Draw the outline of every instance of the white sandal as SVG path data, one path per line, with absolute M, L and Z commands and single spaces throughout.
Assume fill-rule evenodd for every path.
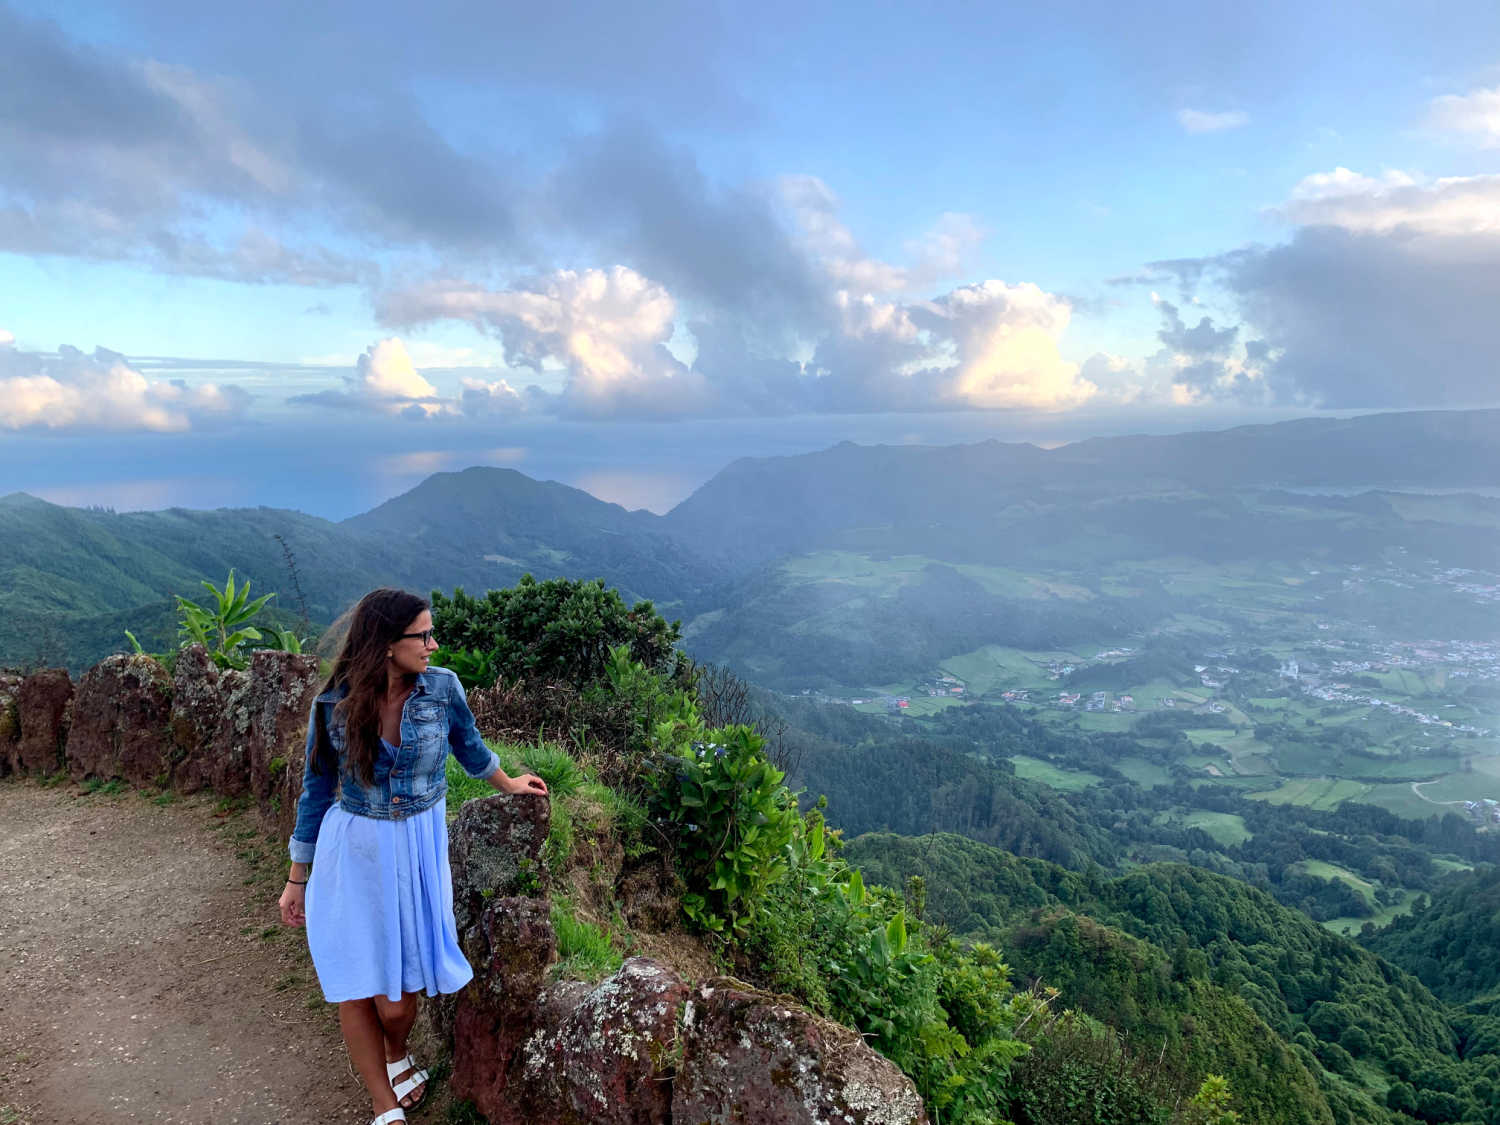
M 403 1122 L 407 1120 L 403 1109 L 399 1106 L 381 1114 L 372 1120 L 371 1125 L 388 1125 L 395 1122 Z
M 426 1098 L 425 1084 L 428 1080 L 428 1071 L 418 1069 L 409 1051 L 404 1058 L 395 1062 L 389 1062 L 386 1067 L 389 1079 L 393 1082 L 393 1091 L 399 1103 L 404 1100 L 419 1086 L 424 1086 L 422 1095 L 414 1102 L 403 1108 L 416 1110 Z M 394 1081 L 397 1075 L 409 1070 L 413 1072 L 409 1077 L 398 1083 Z M 404 1120 L 404 1118 L 391 1120 Z

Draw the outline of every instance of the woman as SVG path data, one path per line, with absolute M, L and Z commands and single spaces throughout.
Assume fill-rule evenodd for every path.
M 279 905 L 285 925 L 306 925 L 311 956 L 326 1000 L 339 1004 L 340 1026 L 353 1064 L 370 1092 L 376 1125 L 399 1121 L 425 1097 L 427 1076 L 407 1054 L 407 1039 L 417 1013 L 419 991 L 432 995 L 460 990 L 474 975 L 457 942 L 447 850 L 445 765 L 450 749 L 470 776 L 485 778 L 499 792 L 547 794 L 545 782 L 531 774 L 510 778 L 481 738 L 456 675 L 428 664 L 436 645 L 428 602 L 403 590 L 379 589 L 367 594 L 354 609 L 349 633 L 310 716 L 303 787 L 289 848 L 292 865 Z

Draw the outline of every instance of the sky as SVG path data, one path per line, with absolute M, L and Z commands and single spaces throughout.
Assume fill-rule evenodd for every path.
M 735 457 L 797 453 L 836 444 L 1008 440 L 1054 444 L 1108 433 L 1173 432 L 1320 414 L 1500 406 L 1500 5 L 1482 2 L 1044 4 L 506 3 L 0 2 L 0 491 L 123 509 L 267 504 L 342 519 L 443 470 L 488 463 L 575 485 L 613 502 L 664 511 Z

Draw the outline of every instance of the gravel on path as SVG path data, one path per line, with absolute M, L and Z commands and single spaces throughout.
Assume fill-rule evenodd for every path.
M 368 1122 L 368 1097 L 349 1071 L 333 1007 L 321 1001 L 301 931 L 281 928 L 274 903 L 282 879 L 281 841 L 270 839 L 249 814 L 230 812 L 214 797 L 173 798 L 126 792 L 116 795 L 9 779 L 0 783 L 0 982 L 4 998 L 0 1026 L 0 1125 L 92 1125 L 109 1122 L 262 1124 Z

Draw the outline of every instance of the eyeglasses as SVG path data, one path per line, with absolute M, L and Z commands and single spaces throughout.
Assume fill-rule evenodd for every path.
M 398 639 L 419 639 L 423 642 L 424 646 L 432 641 L 434 637 L 434 629 L 430 629 L 420 632 L 412 632 L 401 634 Z

